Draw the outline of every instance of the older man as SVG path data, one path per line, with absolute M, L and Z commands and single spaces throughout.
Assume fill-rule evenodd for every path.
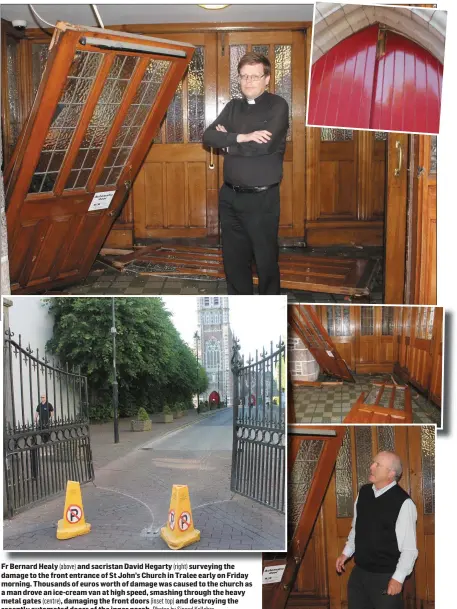
M 280 207 L 279 186 L 282 177 L 284 152 L 289 121 L 288 103 L 282 98 L 266 91 L 270 78 L 270 62 L 265 56 L 255 53 L 248 53 L 241 58 L 238 65 L 239 80 L 243 99 L 233 99 L 225 107 L 214 123 L 207 128 L 203 137 L 203 143 L 209 147 L 225 149 L 224 170 L 224 184 L 221 188 L 219 202 L 224 266 L 229 294 L 253 294 L 252 263 L 255 258 L 259 282 L 259 294 L 280 294 L 280 280 L 278 262 L 278 236 Z
M 338 574 L 345 570 L 344 564 L 354 553 L 355 563 L 348 582 L 348 609 L 402 609 L 401 593 L 404 580 L 412 572 L 418 553 L 416 543 L 416 530 L 417 510 L 411 498 L 397 483 L 402 473 L 401 459 L 395 453 L 384 451 L 375 456 L 370 468 L 369 484 L 362 486 L 354 506 L 354 515 L 351 529 L 344 551 L 335 563 Z

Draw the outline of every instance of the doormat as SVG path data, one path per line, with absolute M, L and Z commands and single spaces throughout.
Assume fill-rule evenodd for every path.
M 283 251 L 279 255 L 281 286 L 284 289 L 336 294 L 357 298 L 369 298 L 374 281 L 380 269 L 380 260 L 373 258 L 346 258 L 330 256 L 315 256 L 294 252 Z M 102 255 L 99 259 L 120 271 L 128 274 L 157 276 L 169 278 L 179 277 L 185 279 L 209 281 L 225 279 L 221 249 L 186 245 L 169 245 L 157 244 L 141 248 L 111 260 Z M 258 280 L 254 267 L 254 283 L 258 284 Z

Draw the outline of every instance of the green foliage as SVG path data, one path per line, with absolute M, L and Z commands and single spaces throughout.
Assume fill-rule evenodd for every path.
M 199 365 L 198 380 L 198 391 L 200 394 L 204 393 L 207 389 L 209 385 L 209 383 L 206 371 L 201 365 Z
M 171 320 L 161 298 L 115 298 L 116 342 L 116 365 L 119 401 L 119 416 L 135 417 L 139 407 L 143 407 L 148 413 L 165 411 L 162 404 L 190 403 L 197 390 L 204 391 L 208 383 L 205 370 L 199 365 L 192 351 L 182 339 Z M 47 342 L 47 350 L 73 366 L 80 366 L 82 374 L 88 375 L 91 420 L 109 420 L 112 416 L 113 344 L 111 331 L 112 321 L 112 298 L 54 298 L 45 300 L 49 311 L 54 317 L 53 337 Z
M 140 421 L 145 421 L 149 420 L 149 416 L 146 410 L 142 407 L 140 407 L 137 414 L 137 420 Z
M 172 414 L 172 411 L 169 405 L 168 404 L 165 404 L 164 408 L 163 406 L 163 413 L 166 414 Z

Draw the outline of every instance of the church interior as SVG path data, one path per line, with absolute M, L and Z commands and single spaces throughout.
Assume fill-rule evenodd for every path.
M 282 290 L 295 302 L 354 302 L 436 304 L 436 137 L 426 135 L 305 127 L 307 85 L 310 67 L 313 5 L 228 6 L 215 16 L 196 6 L 154 5 L 154 12 L 130 5 L 127 13 L 113 5 L 102 6 L 105 29 L 98 28 L 89 6 L 55 6 L 43 16 L 54 23 L 57 18 L 73 24 L 57 31 L 35 21 L 26 5 L 2 6 L 2 130 L 11 287 L 13 293 L 136 294 L 225 294 L 226 287 L 221 264 L 217 193 L 222 182 L 223 153 L 202 146 L 202 133 L 231 98 L 240 96 L 236 68 L 239 57 L 251 50 L 268 55 L 272 65 L 270 91 L 284 97 L 289 103 L 290 119 L 281 185 L 280 260 Z M 145 66 L 152 56 L 157 76 L 164 68 L 164 53 L 172 76 L 151 86 L 143 104 L 137 102 L 148 81 L 131 66 Z M 92 199 L 106 192 L 114 193 L 109 207 L 90 207 Z M 160 56 L 143 47 L 160 38 Z M 26 28 L 13 28 L 12 19 L 25 18 Z M 77 80 L 81 88 L 76 99 L 69 100 Z M 94 64 L 84 63 L 88 52 Z M 123 72 L 113 72 L 122 61 Z
M 403 609 L 423 608 L 433 609 L 435 601 L 434 561 L 435 463 L 435 426 L 319 426 L 291 425 L 289 429 L 289 503 L 288 554 L 263 554 L 263 609 L 281 609 L 292 607 L 299 609 L 347 609 L 347 581 L 353 567 L 353 559 L 347 562 L 345 571 L 341 576 L 336 572 L 335 564 L 345 545 L 354 513 L 354 502 L 361 486 L 368 482 L 369 467 L 375 454 L 384 450 L 395 452 L 402 461 L 403 473 L 398 483 L 410 496 L 417 508 L 417 525 L 416 530 L 418 555 L 413 571 L 403 585 Z M 277 576 L 271 583 L 265 583 L 269 568 L 276 568 Z
M 297 423 L 367 423 L 406 424 L 417 423 L 442 425 L 443 309 L 439 307 L 315 305 L 289 305 L 289 374 L 293 399 L 290 404 L 289 419 Z

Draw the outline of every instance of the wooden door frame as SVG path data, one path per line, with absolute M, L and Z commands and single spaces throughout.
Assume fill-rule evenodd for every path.
M 328 487 L 347 428 L 343 426 L 325 426 L 325 431 L 335 434 L 331 436 L 318 434 L 323 429 L 316 425 L 312 428 L 306 425 L 288 425 L 288 434 L 292 435 L 293 441 L 289 438 L 289 446 L 288 475 L 290 475 L 301 443 L 294 435 L 304 435 L 307 428 L 310 432 L 310 438 L 323 440 L 324 444 L 313 477 L 297 526 L 287 552 L 285 569 L 280 583 L 276 584 L 269 600 L 269 608 L 274 609 L 284 609 L 287 603 L 297 577 L 299 568 L 305 552 Z
M 405 302 L 424 305 L 437 305 L 437 292 L 436 288 L 437 278 L 436 251 L 434 261 L 430 261 L 427 256 L 426 247 L 431 234 L 429 224 L 433 219 L 430 214 L 429 195 L 429 188 L 437 188 L 437 174 L 430 173 L 430 164 L 432 137 L 420 134 L 411 134 L 410 139 L 411 143 L 410 148 L 408 200 L 408 251 L 405 284 Z M 428 267 L 433 262 L 433 269 Z
M 407 172 L 409 161 L 409 135 L 402 133 L 388 134 L 387 184 L 384 249 L 384 304 L 403 304 L 405 287 L 407 210 Z

